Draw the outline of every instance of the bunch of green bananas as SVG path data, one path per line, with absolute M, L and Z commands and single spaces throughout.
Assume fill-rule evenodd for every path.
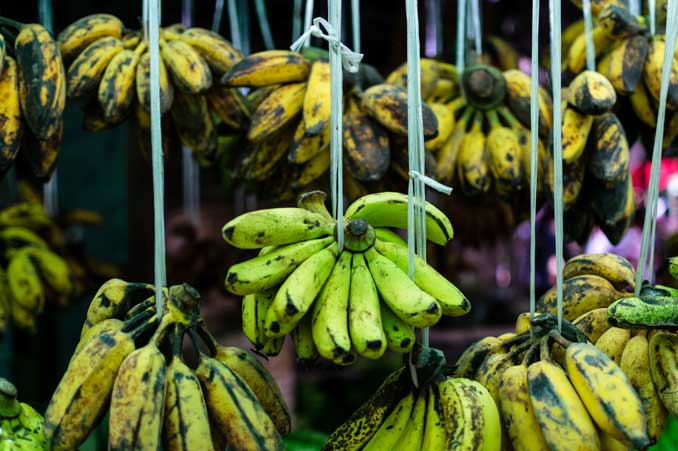
M 41 204 L 33 203 L 18 203 L 0 210 L 0 247 L 2 255 L 0 267 L 0 330 L 4 331 L 10 318 L 16 326 L 31 331 L 35 330 L 37 316 L 41 314 L 47 300 L 63 307 L 78 293 L 77 276 L 72 265 L 61 256 L 63 250 L 53 238 L 60 232 L 47 216 Z
M 464 378 L 448 377 L 444 371 L 445 359 L 441 352 L 428 347 L 416 353 L 414 368 L 407 365 L 390 374 L 376 392 L 341 425 L 332 433 L 322 451 L 390 450 L 395 449 L 411 451 L 475 450 L 498 451 L 502 448 L 498 410 L 488 390 L 476 381 Z M 418 385 L 414 387 L 411 377 L 412 370 L 417 372 Z
M 533 321 L 534 335 L 529 332 L 529 318 L 522 314 L 515 332 L 498 337 L 486 337 L 472 344 L 457 361 L 455 376 L 473 378 L 487 388 L 499 408 L 504 440 L 511 443 L 512 449 L 557 450 L 584 449 L 645 449 L 656 437 L 648 434 L 648 421 L 645 400 L 636 393 L 633 379 L 600 349 L 588 342 L 586 337 L 574 325 L 564 320 L 562 334 L 556 332 L 557 320 L 553 314 L 541 314 Z
M 16 387 L 6 379 L 0 377 L 0 451 L 37 451 L 48 450 L 43 431 L 44 423 L 42 416 L 29 405 L 18 401 Z
M 592 34 L 596 57 L 596 70 L 606 77 L 623 100 L 618 109 L 618 114 L 622 117 L 628 116 L 639 119 L 642 125 L 641 132 L 646 139 L 653 139 L 656 122 L 666 35 L 660 34 L 650 36 L 647 26 L 648 18 L 634 16 L 627 10 L 625 2 L 606 0 L 592 3 L 592 12 L 595 18 Z M 567 77 L 572 77 L 580 73 L 585 67 L 586 55 L 586 40 L 582 22 L 576 22 L 563 32 L 563 52 L 566 56 L 563 65 Z M 667 99 L 668 121 L 663 140 L 663 147 L 668 147 L 678 135 L 678 63 L 678 57 L 674 56 Z M 665 18 L 666 11 L 658 5 L 658 19 Z M 634 130 L 639 128 L 637 122 L 633 122 L 628 128 Z M 581 7 L 581 2 L 574 1 Z
M 416 277 L 413 282 L 408 276 L 408 251 L 406 243 L 388 227 L 405 229 L 407 225 L 407 195 L 387 191 L 362 197 L 349 206 L 345 214 L 345 249 L 340 253 L 336 240 L 336 222 L 325 208 L 325 193 L 313 192 L 301 196 L 297 208 L 280 208 L 255 211 L 241 215 L 224 225 L 221 233 L 228 243 L 241 249 L 260 249 L 259 256 L 230 267 L 224 284 L 230 292 L 243 296 L 242 313 L 244 334 L 266 355 L 278 355 L 287 334 L 291 334 L 300 360 L 311 361 L 319 355 L 340 365 L 352 364 L 358 355 L 372 359 L 380 358 L 387 348 L 400 353 L 408 352 L 416 342 L 412 327 L 427 327 L 436 324 L 442 315 L 461 316 L 470 310 L 471 304 L 456 287 L 418 256 L 415 260 Z M 441 246 L 452 238 L 452 228 L 448 218 L 431 204 L 426 204 L 426 233 L 429 240 Z
M 69 100 L 80 103 L 85 109 L 84 128 L 96 132 L 106 130 L 133 116 L 138 133 L 138 141 L 144 155 L 150 156 L 150 52 L 141 32 L 126 30 L 119 18 L 108 14 L 94 14 L 77 20 L 62 31 L 57 38 L 60 51 L 67 66 L 67 93 Z M 170 149 L 177 141 L 192 151 L 198 161 L 207 164 L 215 159 L 217 123 L 224 123 L 227 128 L 244 129 L 248 121 L 249 108 L 243 96 L 236 90 L 226 89 L 213 82 L 214 78 L 222 75 L 241 59 L 239 51 L 220 35 L 202 28 L 185 28 L 180 25 L 174 25 L 160 30 L 160 109 L 164 116 L 163 135 L 165 149 Z
M 63 130 L 63 122 L 62 118 L 66 99 L 66 76 L 60 53 L 55 41 L 49 32 L 41 24 L 23 24 L 0 17 L 0 104 L 0 179 L 17 160 L 17 166 L 22 172 L 43 182 L 49 179 L 55 166 Z
M 109 450 L 152 449 L 183 450 L 189 449 L 212 450 L 283 450 L 282 437 L 291 428 L 289 412 L 278 387 L 269 373 L 253 355 L 240 348 L 221 346 L 206 329 L 199 315 L 200 294 L 187 284 L 175 285 L 163 290 L 166 301 L 161 321 L 157 318 L 153 285 L 112 279 L 100 287 L 89 307 L 79 343 L 46 411 L 45 418 L 45 437 L 50 450 L 74 450 L 81 444 L 107 412 L 109 416 Z M 200 358 L 195 370 L 187 366 L 182 355 L 182 342 L 187 331 Z M 207 348 L 206 354 L 200 347 L 201 340 Z

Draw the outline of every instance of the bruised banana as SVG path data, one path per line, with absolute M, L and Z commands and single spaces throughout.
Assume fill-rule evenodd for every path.
M 209 66 L 216 74 L 222 74 L 232 68 L 235 63 L 239 62 L 242 58 L 241 53 L 231 45 L 231 43 L 215 32 L 203 28 L 193 27 L 186 30 L 179 35 L 178 39 L 190 45 L 196 50 Z
M 623 257 L 610 253 L 590 253 L 576 256 L 567 261 L 563 269 L 563 276 L 564 280 L 583 275 L 596 275 L 605 278 L 613 285 L 616 290 L 626 292 L 633 292 L 635 287 L 635 271 L 629 261 Z
M 2 177 L 11 167 L 17 155 L 21 142 L 24 131 L 23 122 L 21 114 L 21 103 L 19 87 L 19 77 L 15 60 L 8 56 L 4 60 L 4 67 L 0 73 L 0 96 L 3 100 L 0 104 L 0 121 L 3 125 L 0 128 L 0 177 Z
M 280 87 L 271 93 L 256 109 L 252 114 L 250 127 L 247 137 L 249 141 L 256 143 L 263 141 L 281 129 L 297 116 L 303 110 L 304 96 L 307 87 L 306 83 L 292 83 Z
M 356 180 L 363 182 L 381 180 L 388 169 L 390 161 L 390 151 L 388 134 L 378 123 L 368 116 L 359 112 L 345 114 L 343 118 L 343 143 L 345 159 L 349 170 Z
M 206 62 L 192 46 L 181 40 L 173 40 L 162 42 L 160 48 L 162 58 L 177 88 L 189 94 L 198 94 L 203 92 L 210 88 L 212 84 L 212 74 Z
M 121 38 L 124 26 L 121 20 L 111 14 L 94 14 L 80 18 L 61 31 L 57 37 L 58 46 L 62 57 L 64 61 L 69 62 L 76 58 L 82 51 L 95 41 L 105 37 Z
M 621 296 L 611 283 L 605 279 L 596 275 L 582 275 L 565 280 L 563 284 L 563 319 L 572 320 L 584 313 L 597 308 L 606 307 L 616 300 Z M 552 286 L 537 302 L 537 311 L 543 312 L 556 313 L 556 289 Z
M 328 61 L 317 60 L 312 63 L 307 83 L 307 87 L 303 103 L 303 121 L 306 136 L 316 136 L 323 133 L 330 121 L 331 100 L 330 89 L 330 67 Z
M 67 88 L 67 94 L 70 99 L 78 99 L 87 96 L 96 91 L 110 61 L 119 53 L 123 50 L 123 45 L 120 39 L 112 37 L 104 37 L 92 43 L 81 53 L 76 58 L 71 64 L 68 69 L 67 75 L 68 79 Z
M 105 121 L 115 123 L 121 120 L 130 113 L 135 97 L 135 91 L 134 87 L 136 79 L 137 66 L 140 59 L 139 51 L 128 50 L 126 49 L 121 51 L 111 59 L 102 77 L 98 90 L 98 101 Z
M 587 70 L 576 76 L 569 85 L 567 92 L 567 102 L 580 113 L 587 115 L 598 115 L 608 111 L 616 104 L 616 93 L 613 86 L 604 76 L 597 72 Z
M 531 82 L 531 78 L 522 71 L 514 69 L 503 72 L 504 79 L 506 80 L 506 104 L 516 118 L 526 127 L 530 128 Z M 545 138 L 549 135 L 552 124 L 551 101 L 549 95 L 544 91 L 540 90 L 538 97 L 539 124 L 539 133 L 540 137 Z
M 608 321 L 607 314 L 607 307 L 603 307 L 594 309 L 584 313 L 571 322 L 572 324 L 580 330 L 588 339 L 591 343 L 595 343 L 604 332 L 612 326 Z
M 305 130 L 305 125 L 303 120 L 299 122 L 295 131 L 288 155 L 288 161 L 297 164 L 302 164 L 308 162 L 322 152 L 327 151 L 330 143 L 330 135 L 331 127 L 327 126 L 322 133 L 315 136 L 307 136 Z
M 664 58 L 666 43 L 664 35 L 654 35 L 652 39 L 646 61 L 643 67 L 643 77 L 647 90 L 656 102 L 659 100 L 660 94 L 661 76 Z M 674 110 L 678 108 L 678 58 L 674 55 L 671 68 L 668 91 L 666 99 L 667 108 Z
M 177 90 L 170 111 L 175 129 L 181 143 L 192 151 L 199 161 L 204 158 L 209 158 L 216 147 L 217 133 L 206 99 L 204 95 L 193 95 Z
M 646 36 L 638 35 L 629 37 L 625 40 L 609 54 L 609 63 L 606 75 L 618 93 L 627 95 L 633 93 L 637 88 L 639 83 L 642 79 L 643 72 L 642 69 L 645 63 L 649 50 L 649 42 Z
M 496 111 L 488 111 L 487 116 L 490 123 L 491 129 L 487 137 L 487 153 L 489 157 L 489 167 L 492 174 L 495 188 L 500 196 L 507 197 L 523 188 L 524 174 L 522 160 L 522 153 L 518 136 L 513 130 L 501 124 Z
M 136 78 L 136 89 L 138 102 L 145 111 L 150 112 L 150 52 L 145 52 L 141 57 L 137 65 Z M 168 71 L 161 58 L 159 64 L 160 96 L 160 110 L 162 115 L 171 109 L 174 97 L 174 90 L 173 85 L 170 81 Z
M 245 86 L 254 87 L 259 87 L 282 83 L 300 82 L 307 79 L 309 72 L 309 62 L 299 53 L 283 50 L 269 50 L 249 55 L 236 63 L 222 76 L 221 83 L 226 86 L 235 87 Z

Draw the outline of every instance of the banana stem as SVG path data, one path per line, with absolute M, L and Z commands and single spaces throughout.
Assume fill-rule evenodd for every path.
M 11 418 L 15 417 L 21 413 L 21 406 L 17 398 L 17 392 L 15 386 L 4 378 L 0 378 L 0 417 L 5 418 Z
M 207 346 L 211 356 L 215 356 L 218 344 L 218 343 L 214 336 L 209 332 L 205 326 L 204 322 L 200 321 L 202 322 L 196 328 L 198 334 L 203 342 Z
M 473 125 L 471 131 L 477 132 L 482 130 L 483 123 L 484 121 L 483 119 L 484 115 L 482 111 L 479 110 L 475 112 L 475 113 L 473 121 Z
M 549 344 L 551 338 L 554 338 L 550 335 L 547 335 L 541 338 L 540 347 L 540 358 L 541 360 L 549 363 L 553 363 L 551 356 Z
M 131 338 L 135 339 L 145 332 L 157 322 L 157 315 L 153 315 L 148 319 L 136 328 L 130 332 Z
M 501 125 L 496 109 L 492 109 L 485 112 L 485 115 L 492 129 L 502 126 Z
M 183 337 L 185 332 L 185 328 L 181 324 L 175 323 L 174 328 L 172 332 L 171 343 L 172 355 L 181 358 L 182 353 Z
M 509 348 L 514 345 L 523 343 L 525 341 L 530 338 L 530 336 L 529 332 L 525 332 L 525 333 L 520 334 L 510 339 L 503 343 L 502 343 L 501 347 L 505 349 Z
M 26 25 L 22 23 L 5 17 L 0 16 L 0 24 L 13 28 L 19 31 Z
M 517 119 L 504 104 L 503 106 L 498 107 L 497 110 L 504 120 L 508 123 L 509 127 L 514 128 L 518 126 L 522 126 Z
M 12 31 L 6 27 L 4 26 L 0 26 L 0 34 L 1 34 L 6 38 L 9 49 L 13 49 L 15 41 L 16 41 L 17 34 Z
M 198 356 L 202 357 L 204 354 L 200 348 L 199 343 L 198 345 L 199 340 L 194 327 L 190 327 L 192 328 L 187 329 L 189 336 L 191 340 L 191 343 L 195 351 Z
M 534 342 L 525 354 L 521 363 L 521 365 L 528 366 L 529 366 L 531 362 L 532 362 L 539 351 L 540 349 L 540 343 L 538 342 Z
M 122 329 L 125 332 L 133 331 L 135 329 L 141 324 L 145 322 L 150 318 L 155 315 L 155 310 L 151 308 L 148 308 L 135 313 L 132 317 L 125 321 L 124 325 Z
M 573 343 L 565 338 L 556 330 L 551 330 L 548 335 L 549 336 L 553 338 L 558 344 L 565 348 L 566 348 Z

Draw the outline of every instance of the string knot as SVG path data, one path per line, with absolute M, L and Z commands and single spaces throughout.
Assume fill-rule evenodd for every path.
M 429 187 L 437 191 L 445 194 L 450 195 L 453 189 L 453 188 L 443 184 L 444 183 L 439 182 L 434 179 L 419 172 L 414 170 L 410 170 L 409 173 L 410 178 L 414 179 L 419 180 Z
M 342 43 L 337 35 L 336 31 L 326 19 L 319 17 L 315 17 L 311 26 L 289 47 L 293 51 L 298 52 L 307 41 L 313 36 L 326 40 L 329 46 L 340 53 L 343 69 L 351 73 L 358 73 L 359 64 L 363 58 L 363 54 L 355 52 Z

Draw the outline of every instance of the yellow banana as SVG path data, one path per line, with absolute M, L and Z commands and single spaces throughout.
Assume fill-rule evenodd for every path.
M 411 415 L 414 406 L 416 395 L 412 391 L 403 397 L 384 421 L 380 428 L 374 434 L 362 449 L 365 451 L 376 451 L 390 449 L 396 449 L 399 444 L 403 432 Z
M 212 75 L 210 69 L 205 61 L 200 55 L 192 46 L 181 40 L 162 41 L 160 46 L 162 59 L 171 75 L 174 83 L 178 89 L 190 94 L 198 94 L 203 92 L 210 88 L 212 84 Z
M 283 86 L 272 92 L 256 109 L 252 114 L 251 121 L 251 125 L 247 137 L 252 142 L 261 142 L 286 125 L 298 115 L 302 111 L 304 100 L 304 94 L 306 90 L 306 83 L 292 83 Z
M 573 74 L 579 74 L 586 66 L 586 37 L 585 33 L 581 33 L 574 40 L 568 50 L 566 59 L 563 65 Z M 608 32 L 603 26 L 597 24 L 592 28 L 591 38 L 594 45 L 594 50 L 596 57 L 602 53 L 604 49 L 608 47 L 613 41 Z
M 48 249 L 37 247 L 28 247 L 27 250 L 29 257 L 37 269 L 42 279 L 52 292 L 56 295 L 54 299 L 60 306 L 66 306 L 74 290 L 73 283 L 71 279 L 71 271 L 66 261 L 58 255 Z
M 137 65 L 136 76 L 136 89 L 138 102 L 145 111 L 150 112 L 150 53 L 146 52 L 141 56 Z M 159 64 L 160 98 L 160 111 L 163 114 L 170 110 L 174 99 L 174 90 L 173 85 L 170 81 L 168 71 L 161 58 Z
M 303 119 L 297 126 L 290 148 L 288 156 L 288 160 L 293 163 L 300 164 L 307 162 L 329 148 L 330 140 L 330 133 L 331 129 L 329 125 L 319 134 L 315 136 L 307 136 L 305 132 L 305 125 Z
M 440 400 L 440 394 L 436 386 L 432 385 L 428 389 L 428 394 L 425 417 L 425 422 L 422 441 L 420 449 L 434 451 L 442 451 L 446 449 L 447 445 L 447 435 L 443 410 Z
M 344 157 L 349 171 L 357 181 L 366 182 L 381 180 L 389 167 L 390 159 L 389 137 L 386 131 L 375 121 L 368 116 L 360 112 L 346 113 L 343 118 L 343 141 Z
M 221 80 L 222 85 L 233 87 L 244 86 L 259 87 L 283 83 L 301 82 L 307 79 L 309 72 L 309 62 L 299 53 L 283 50 L 269 50 L 249 55 L 236 63 L 224 75 Z
M 607 306 L 590 310 L 582 314 L 571 322 L 588 338 L 591 343 L 595 343 L 605 331 L 609 329 L 612 325 L 608 322 L 607 315 Z
M 499 195 L 506 198 L 517 191 L 522 189 L 524 181 L 524 169 L 522 161 L 522 150 L 520 144 L 518 135 L 511 129 L 502 125 L 500 122 L 496 111 L 492 110 L 486 113 L 491 129 L 486 139 L 486 144 L 489 163 L 489 169 L 492 174 L 495 188 Z
M 245 96 L 236 88 L 226 88 L 221 86 L 215 85 L 205 94 L 205 96 L 212 112 L 227 126 L 235 130 L 245 130 L 249 125 L 249 118 L 251 114 L 251 105 Z
M 153 294 L 154 290 L 153 285 L 142 283 L 137 283 L 127 282 L 121 279 L 111 279 L 100 286 L 89 305 L 83 330 L 84 330 L 106 319 L 113 318 L 121 318 L 126 311 L 130 308 L 131 304 L 135 304 Z
M 563 113 L 562 136 L 562 149 L 563 161 L 568 164 L 571 164 L 581 157 L 585 148 L 594 118 L 592 115 L 581 114 L 571 107 L 566 107 Z
M 628 260 L 623 257 L 609 253 L 592 253 L 579 255 L 568 260 L 563 269 L 563 276 L 565 280 L 569 279 L 573 277 L 587 274 L 600 276 L 606 279 L 619 291 L 633 292 L 635 285 L 635 271 Z
M 123 45 L 120 39 L 112 37 L 104 37 L 92 43 L 81 53 L 76 58 L 70 65 L 67 72 L 68 81 L 67 88 L 67 94 L 69 98 L 76 99 L 82 98 L 89 95 L 96 90 L 110 61 L 119 53 L 123 50 Z
M 323 134 L 330 121 L 331 100 L 330 91 L 330 69 L 328 61 L 316 60 L 311 66 L 307 84 L 307 87 L 303 103 L 303 120 L 306 136 L 315 136 Z
M 296 185 L 299 187 L 305 187 L 326 173 L 330 166 L 330 151 L 323 151 L 312 158 L 304 164 L 298 177 Z
M 457 158 L 457 176 L 462 186 L 464 193 L 470 196 L 476 195 L 487 192 L 490 188 L 491 180 L 489 166 L 489 158 L 486 145 L 486 137 L 482 129 L 483 125 L 483 113 L 479 111 L 475 113 L 472 129 L 468 133 L 464 135 Z
M 382 323 L 379 295 L 363 255 L 356 252 L 352 257 L 350 284 L 350 297 L 348 313 L 348 319 L 351 342 L 356 352 L 362 356 L 374 359 L 381 357 L 386 349 L 387 345 L 387 340 Z
M 504 78 L 506 82 L 506 104 L 513 114 L 523 125 L 529 129 L 530 125 L 531 83 L 531 77 L 517 69 L 512 69 L 503 72 Z M 552 112 L 551 100 L 547 92 L 540 89 L 538 99 L 539 121 L 539 133 L 540 137 L 545 138 L 549 135 L 552 124 Z
M 441 148 L 437 151 L 436 173 L 437 179 L 444 183 L 451 183 L 455 175 L 455 170 L 457 166 L 457 161 L 466 131 L 467 126 L 473 115 L 473 108 L 467 108 L 456 123 L 453 131 Z
M 8 287 L 12 302 L 18 304 L 24 309 L 34 313 L 40 313 L 44 307 L 45 297 L 45 293 L 36 267 L 31 258 L 31 252 L 32 248 L 28 247 L 21 249 L 15 253 L 9 261 L 6 271 L 7 273 Z
M 613 182 L 623 178 L 629 173 L 629 164 L 630 154 L 629 147 L 622 124 L 614 113 L 605 113 L 596 117 L 593 122 L 592 141 L 592 150 L 589 154 L 588 171 L 599 180 Z
M 567 90 L 567 100 L 569 104 L 581 114 L 590 115 L 597 115 L 608 111 L 616 104 L 616 95 L 613 85 L 602 75 L 593 71 L 584 71 L 572 80 Z
M 631 337 L 631 332 L 627 329 L 623 329 L 616 327 L 611 327 L 603 333 L 595 343 L 596 348 L 597 348 L 610 358 L 613 362 L 619 366 L 624 348 Z
M 435 60 L 427 58 L 420 58 L 420 79 L 422 99 L 426 99 L 431 96 L 435 88 L 436 82 L 440 79 L 441 71 L 439 62 Z M 408 72 L 407 63 L 404 63 L 393 71 L 386 77 L 385 82 L 399 87 L 405 89 L 407 88 L 407 80 Z
M 19 77 L 15 60 L 7 55 L 4 59 L 3 68 L 0 73 L 0 96 L 3 100 L 0 104 L 0 121 L 3 125 L 0 128 L 0 177 L 2 177 L 10 168 L 14 162 L 21 143 L 23 132 L 23 123 L 21 113 L 21 103 L 19 85 Z
M 653 335 L 649 341 L 649 365 L 654 383 L 662 403 L 670 414 L 675 416 L 678 412 L 678 368 L 676 355 L 678 348 L 678 335 L 673 333 L 661 332 Z
M 606 307 L 623 295 L 616 291 L 610 282 L 603 278 L 595 275 L 582 275 L 565 280 L 563 284 L 563 318 L 572 320 L 578 317 L 584 313 L 597 308 Z M 556 313 L 556 293 L 555 286 L 544 294 L 537 302 L 537 310 L 543 312 Z
M 657 102 L 659 98 L 661 81 L 661 75 L 666 44 L 664 35 L 654 35 L 652 39 L 648 53 L 647 58 L 643 67 L 643 76 L 647 90 Z M 671 69 L 668 92 L 666 102 L 669 109 L 674 110 L 678 108 L 678 58 L 674 53 Z
M 407 94 L 405 90 L 389 84 L 378 84 L 370 87 L 364 91 L 361 101 L 362 106 L 368 113 L 371 116 L 391 132 L 401 135 L 407 135 Z M 428 105 L 422 104 L 423 127 L 424 139 L 430 139 L 435 138 L 438 134 L 438 123 L 435 115 Z
M 411 414 L 399 440 L 397 446 L 405 450 L 422 450 L 424 429 L 426 424 L 427 402 L 427 390 L 420 390 L 413 407 Z
M 63 60 L 67 62 L 71 61 L 87 47 L 94 42 L 102 38 L 107 37 L 121 38 L 124 26 L 122 22 L 115 16 L 108 14 L 93 14 L 79 19 L 71 24 L 58 34 L 57 39 L 58 46 Z
M 642 77 L 642 68 L 645 63 L 649 48 L 648 37 L 640 35 L 637 35 L 626 38 L 621 45 L 616 48 L 609 54 L 610 60 L 608 77 L 617 92 L 621 94 L 632 94 L 636 89 Z
M 208 65 L 216 74 L 222 74 L 230 69 L 233 65 L 241 60 L 242 56 L 240 52 L 232 46 L 230 42 L 217 33 L 203 28 L 195 27 L 186 30 L 178 36 L 180 40 L 189 44 L 196 50 L 197 50 Z
M 137 66 L 140 56 L 138 52 L 131 50 L 122 50 L 111 59 L 102 77 L 98 90 L 98 101 L 102 111 L 103 118 L 108 122 L 118 122 L 130 113 L 135 96 L 134 86 L 136 79 Z
M 436 137 L 425 142 L 425 148 L 431 151 L 437 151 L 444 145 L 452 133 L 455 127 L 455 120 L 454 111 L 452 110 L 444 104 L 440 103 L 430 103 L 429 105 L 431 109 L 436 117 L 438 125 L 438 134 Z
M 629 96 L 631 106 L 637 118 L 641 120 L 645 124 L 653 128 L 656 127 L 656 122 L 657 114 L 653 104 L 649 97 L 649 95 L 644 83 L 639 83 L 634 91 Z

